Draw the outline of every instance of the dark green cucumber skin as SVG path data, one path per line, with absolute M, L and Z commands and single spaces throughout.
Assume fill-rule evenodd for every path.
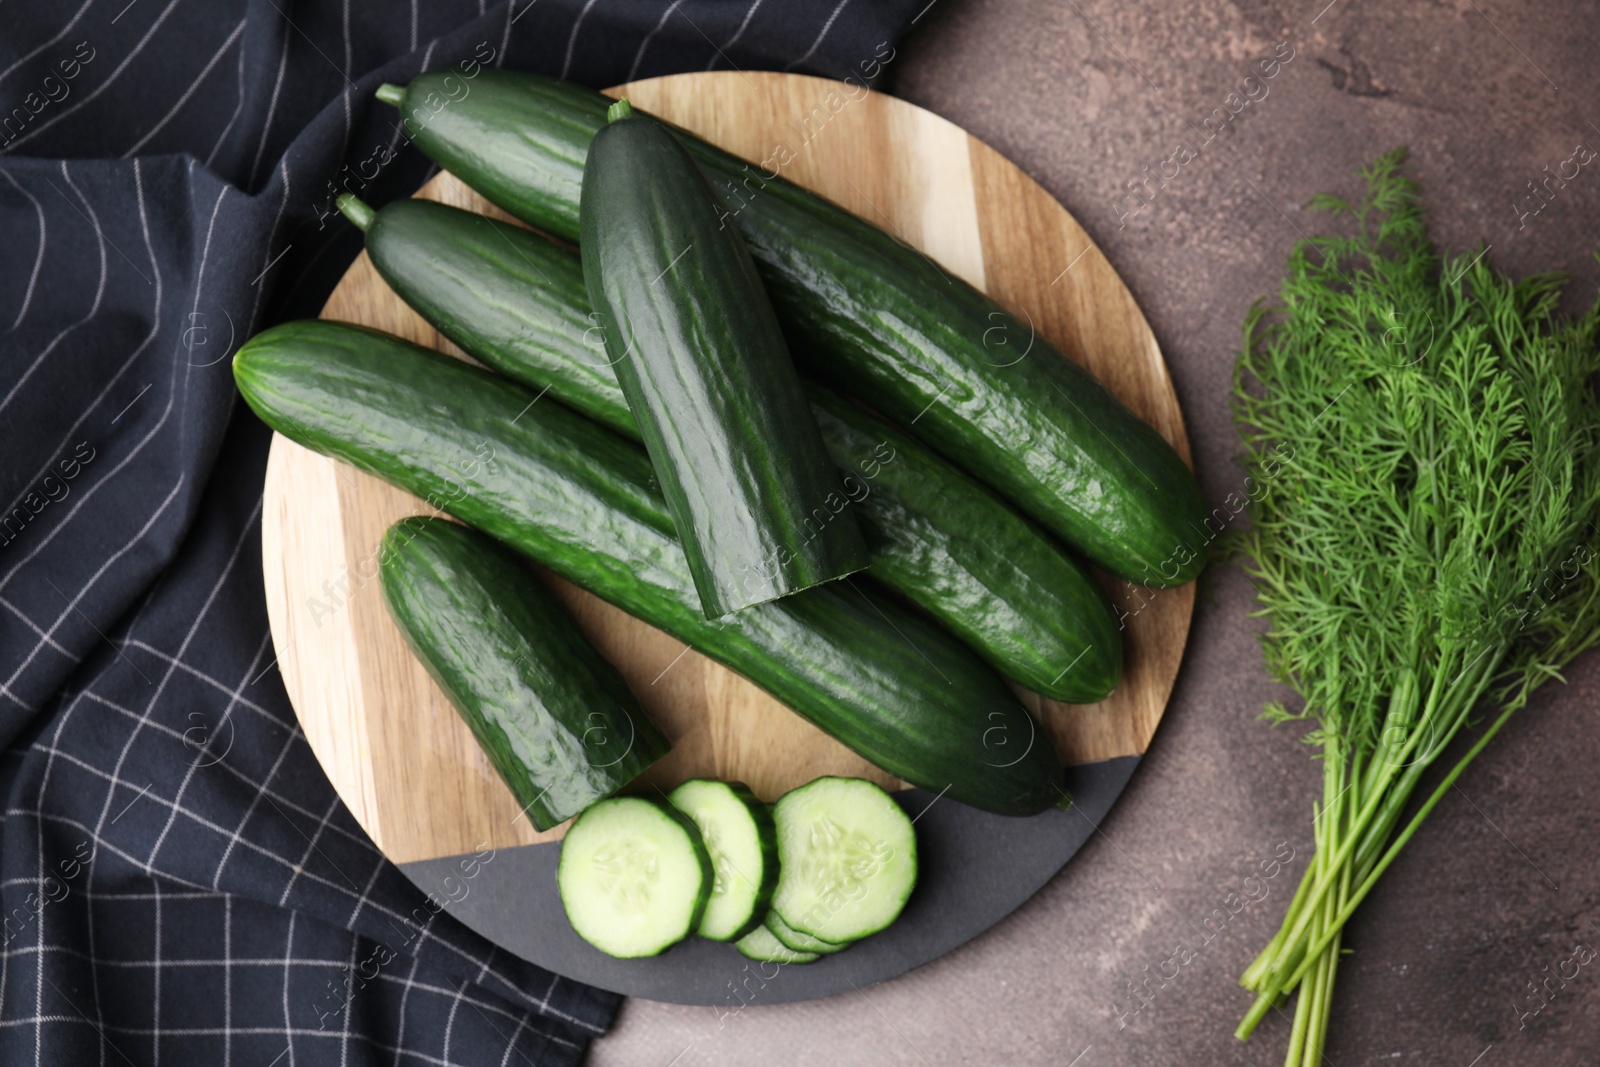
M 707 621 L 647 455 L 635 444 L 557 404 L 529 403 L 535 394 L 489 373 L 377 331 L 337 323 L 307 321 L 283 324 L 257 335 L 234 356 L 234 377 L 247 403 L 269 426 L 304 446 L 350 463 L 407 490 L 744 675 L 865 758 L 892 774 L 983 810 L 1010 815 L 1030 815 L 1051 806 L 1060 795 L 1061 770 L 1047 739 L 1014 758 L 1015 741 L 1042 733 L 998 676 L 952 635 L 874 591 L 868 578 L 833 583 L 752 608 L 718 622 Z
M 375 216 L 366 234 L 367 250 L 376 269 L 403 300 L 450 340 L 485 364 L 508 373 L 507 358 L 555 398 L 606 425 L 634 424 L 590 310 L 588 296 L 576 254 L 518 226 L 431 201 L 406 199 L 386 204 Z
M 747 958 L 761 962 L 773 962 L 781 965 L 794 964 L 806 964 L 820 958 L 820 954 L 795 952 L 783 945 L 781 941 L 777 942 L 783 951 L 790 954 L 786 956 L 762 955 L 747 948 L 742 942 L 734 944 L 736 949 Z M 769 934 L 776 941 L 776 934 Z
M 755 907 L 747 924 L 732 935 L 721 940 L 731 942 L 739 940 L 762 925 L 777 883 L 779 868 L 775 826 L 769 805 L 759 799 L 745 783 L 736 781 L 722 782 L 731 789 L 745 805 L 757 827 L 763 859 L 763 878 L 758 890 Z
M 641 708 L 618 671 L 586 641 L 562 606 L 517 557 L 483 534 L 443 519 L 411 517 L 394 524 L 385 535 L 379 557 L 380 580 L 387 606 L 403 635 L 462 717 L 537 830 L 550 829 L 624 786 L 671 748 Z
M 871 574 L 939 619 L 1005 675 L 1051 699 L 1087 703 L 1105 698 L 1120 680 L 1121 634 L 1104 595 L 1082 568 L 1044 534 L 985 486 L 928 452 L 925 446 L 821 386 L 808 382 L 807 395 L 832 461 L 849 475 L 831 505 L 854 512 L 871 554 Z M 408 198 L 379 209 L 367 233 L 367 250 L 382 276 L 409 305 L 474 358 L 534 390 L 544 391 L 636 441 L 640 433 L 613 369 L 596 349 L 578 255 L 538 235 L 442 204 Z
M 819 955 L 830 955 L 849 947 L 854 941 L 838 943 L 827 941 L 793 927 L 780 915 L 774 911 L 769 913 L 764 924 L 777 940 L 793 951 L 813 953 Z M 812 948 L 797 948 L 792 942 L 796 933 L 812 939 Z
M 1005 309 L 894 237 L 800 187 L 684 133 L 681 140 L 727 200 L 801 366 L 853 392 L 888 417 L 910 425 L 932 446 L 968 469 L 1107 570 L 1131 582 L 1167 588 L 1191 581 L 1204 566 L 1208 516 L 1197 480 L 1173 448 L 1084 370 Z M 425 153 L 509 213 L 568 241 L 578 238 L 579 193 L 588 143 L 605 124 L 607 99 L 590 90 L 528 74 L 485 70 L 468 97 L 415 124 L 414 141 Z M 442 74 L 427 72 L 407 86 L 402 113 L 426 113 L 423 101 L 442 92 Z
M 896 590 L 916 589 L 912 598 L 1014 681 L 1055 700 L 1092 704 L 1110 695 L 1121 676 L 1122 646 L 1120 627 L 1105 596 L 1090 576 L 1038 529 L 986 487 L 929 452 L 916 440 L 835 394 L 815 388 L 811 396 L 814 413 L 837 463 L 853 468 L 863 497 L 860 505 L 876 578 Z
M 737 230 L 720 225 L 721 200 L 669 129 L 645 115 L 613 121 L 592 141 L 582 189 L 584 278 L 611 361 L 664 490 L 709 619 L 862 570 L 870 561 L 852 513 L 831 513 L 824 502 L 839 493 L 840 476 L 829 460 L 770 303 Z

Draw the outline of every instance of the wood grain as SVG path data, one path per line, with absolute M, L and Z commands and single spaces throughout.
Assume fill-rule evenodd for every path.
M 1042 188 L 988 147 L 937 116 L 892 98 L 809 77 L 733 71 L 656 78 L 612 91 L 856 212 L 919 248 L 942 269 L 980 287 L 1100 378 L 1189 458 L 1182 417 L 1155 338 L 1128 290 L 1072 217 Z M 355 817 L 390 858 L 402 862 L 553 839 L 562 832 L 536 833 L 387 616 L 375 578 L 376 549 L 384 528 L 403 516 L 431 512 L 420 500 L 277 436 L 269 459 L 262 536 L 269 617 L 283 677 L 309 743 Z M 767 799 L 823 773 L 862 775 L 898 785 L 743 679 L 640 621 L 546 574 L 585 632 L 618 667 L 676 747 L 645 779 L 663 787 L 699 774 L 742 779 Z M 1079 762 L 1143 753 L 1161 717 L 1181 660 L 1194 598 L 1193 586 L 1157 593 L 1101 579 L 1126 618 L 1127 668 L 1117 692 L 1096 706 L 1069 706 L 1022 694 L 1044 720 L 1064 760 Z M 365 324 L 462 356 L 388 290 L 363 253 L 330 297 L 322 317 Z M 505 218 L 449 175 L 440 174 L 419 195 Z M 1030 338 L 993 338 L 1024 359 Z

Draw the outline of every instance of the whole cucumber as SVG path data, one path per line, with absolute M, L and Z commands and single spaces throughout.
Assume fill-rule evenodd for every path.
M 390 614 L 418 657 L 449 698 L 537 830 L 548 830 L 620 788 L 669 751 L 670 745 L 646 715 L 619 672 L 589 644 L 564 608 L 520 560 L 486 535 L 447 520 L 417 516 L 400 520 L 385 533 L 379 557 L 380 582 Z
M 984 810 L 1011 815 L 1033 814 L 1061 801 L 1061 771 L 1049 738 L 993 672 L 952 635 L 875 592 L 866 577 L 817 587 L 713 622 L 705 618 L 669 513 L 643 449 L 558 404 L 535 403 L 533 393 L 484 371 L 377 331 L 323 320 L 278 325 L 252 338 L 234 357 L 234 377 L 246 402 L 269 426 L 304 446 L 350 463 L 411 492 L 750 678 L 803 716 L 888 773 Z
M 1066 541 L 1120 578 L 1161 588 L 1192 581 L 1205 564 L 1208 514 L 1196 479 L 1173 448 L 1088 373 L 1041 337 L 1021 360 L 996 357 L 985 338 L 1034 336 L 1030 328 L 992 300 L 890 234 L 770 172 L 682 132 L 681 140 L 713 182 L 739 204 L 727 217 L 745 239 L 800 364 L 914 430 L 929 444 L 985 481 Z M 406 87 L 385 85 L 377 95 L 400 109 L 409 135 L 423 152 L 509 213 L 559 238 L 578 240 L 580 190 L 589 142 L 604 125 L 608 99 L 591 90 L 531 74 L 483 70 L 465 97 L 451 100 L 442 72 L 423 73 Z
M 614 369 L 661 483 L 708 618 L 715 618 L 861 570 L 869 560 L 852 511 L 828 509 L 827 500 L 841 498 L 840 474 L 830 463 L 769 301 L 738 232 L 719 223 L 727 209 L 685 149 L 664 125 L 633 112 L 625 99 L 611 108 L 612 121 L 592 142 L 582 190 L 582 261 L 586 287 Z
M 1105 597 L 1084 570 L 1052 539 L 988 489 L 904 433 L 820 385 L 807 382 L 807 395 L 830 457 L 848 476 L 830 507 L 854 512 L 870 550 L 872 575 L 929 612 L 1008 677 L 1052 699 L 1081 703 L 1104 700 L 1121 677 L 1121 633 Z M 366 233 L 367 253 L 384 280 L 422 317 L 478 361 L 637 440 L 640 434 L 590 316 L 578 254 L 520 227 L 432 201 L 408 198 L 374 209 L 346 194 L 338 207 Z

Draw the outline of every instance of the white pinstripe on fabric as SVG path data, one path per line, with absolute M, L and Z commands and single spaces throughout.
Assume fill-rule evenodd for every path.
M 100 967 L 129 970 L 147 970 L 158 966 L 154 960 L 103 960 L 93 958 L 87 953 L 63 945 L 46 945 L 41 951 L 81 959 Z M 162 969 L 177 970 L 188 968 L 222 968 L 222 959 L 214 957 L 201 959 L 163 959 L 159 965 Z M 283 961 L 276 958 L 243 958 L 226 955 L 222 957 L 232 966 L 280 967 Z M 161 897 L 164 901 L 205 900 L 217 901 L 220 895 L 209 893 L 176 893 L 162 890 Z M 335 961 L 310 958 L 297 961 L 297 966 L 335 970 L 344 970 L 344 964 Z M 150 893 L 137 896 L 98 894 L 97 899 L 108 901 L 153 900 L 156 894 Z M 12 954 L 18 956 L 39 954 L 41 950 L 34 945 L 12 950 Z M 235 898 L 230 894 L 223 894 L 220 898 L 229 903 Z
M 76 503 L 61 520 L 31 551 L 0 579 L 0 590 L 65 528 L 94 494 L 103 487 L 137 457 L 143 449 L 160 431 L 173 407 L 173 396 L 170 384 L 167 404 L 157 422 L 126 457 L 121 460 L 111 471 L 84 491 Z M 114 558 L 118 558 L 132 547 L 131 542 L 118 551 Z M 178 485 L 182 484 L 184 475 L 180 475 Z M 52 626 L 49 632 L 53 634 L 56 627 Z M 149 531 L 147 526 L 141 533 Z
M 83 595 L 109 567 L 135 546 L 161 516 L 183 485 L 184 479 L 181 474 L 173 488 L 135 536 L 102 564 L 88 583 L 69 604 L 48 631 L 48 636 L 52 636 L 61 623 L 70 615 Z M 21 704 L 20 700 L 11 693 L 11 687 L 31 663 L 45 643 L 40 641 L 4 684 L 0 684 L 0 692 Z
M 7 152 L 40 134 L 98 97 L 111 86 L 141 52 L 182 0 L 170 0 L 168 6 L 164 9 L 130 53 L 124 58 L 106 79 L 74 104 L 55 113 L 48 119 L 28 130 L 7 146 Z
M 598 0 L 586 0 L 574 22 L 568 38 L 563 65 L 558 79 L 565 80 L 569 74 L 574 55 L 576 42 L 579 31 L 587 15 Z
M 342 95 L 345 126 L 345 146 L 347 150 L 350 136 L 353 129 L 353 121 L 351 97 L 355 87 L 351 80 L 351 74 L 354 63 L 350 16 L 350 0 L 341 0 L 342 7 L 341 18 L 341 27 L 344 50 L 341 74 L 346 84 L 346 90 Z
M 625 80 L 632 81 L 636 75 L 643 57 L 649 45 L 662 29 L 671 15 L 681 6 L 684 0 L 674 0 L 671 4 L 666 8 L 653 28 L 641 42 L 634 57 L 627 76 Z
M 61 160 L 59 168 L 69 187 L 82 199 L 87 210 L 87 218 L 96 237 L 100 264 L 99 275 L 94 298 L 89 309 L 82 318 L 60 331 L 40 353 L 29 367 L 14 383 L 4 398 L 0 398 L 0 413 L 4 410 L 60 341 L 70 333 L 91 320 L 99 310 L 105 293 L 109 266 L 104 235 L 93 207 L 71 180 L 66 160 Z M 14 508 L 15 500 L 12 505 L 6 508 L 7 513 Z
M 453 1000 L 447 1018 L 443 1038 L 443 1045 L 441 1051 L 442 1056 L 448 1061 L 450 1054 L 450 1048 L 455 1020 L 461 1003 L 466 998 L 462 995 Z
M 207 767 L 222 769 L 240 781 L 257 788 L 257 800 L 267 797 L 281 810 L 287 808 L 309 819 L 319 819 L 318 814 L 281 793 L 273 792 L 250 775 L 233 767 L 225 758 Z M 79 695 L 119 714 L 138 721 L 139 713 L 89 691 Z M 269 783 L 281 764 L 284 755 L 291 751 L 294 742 L 302 736 L 298 730 L 289 732 L 277 761 L 265 778 Z M 330 826 L 334 832 L 349 841 L 366 849 L 373 849 L 370 840 L 363 835 L 349 831 L 337 826 Z M 159 722 L 150 722 L 146 727 L 160 733 L 181 744 L 185 743 L 183 732 Z M 225 854 L 213 879 L 212 892 L 220 892 L 220 872 L 227 859 Z M 241 826 L 247 824 L 254 810 L 253 805 L 240 821 Z
M 294 1067 L 295 1062 L 294 1043 L 295 1030 L 293 1023 L 289 999 L 291 981 L 295 927 L 298 917 L 298 912 L 291 911 L 289 927 L 285 944 L 283 991 L 284 1031 L 288 1041 L 289 1067 Z
M 159 1064 L 161 1060 L 160 1051 L 160 1043 L 163 1031 L 161 1023 L 161 992 L 163 969 L 158 966 L 151 970 L 153 991 L 153 1024 L 151 1036 L 152 1046 L 152 1063 Z M 162 901 L 161 882 L 155 879 L 151 884 L 155 895 L 153 906 L 155 920 L 152 940 L 153 944 L 151 958 L 159 964 L 161 957 L 161 945 L 163 932 L 162 917 Z
M 412 1049 L 403 1049 L 375 1040 L 366 1034 L 353 1034 L 366 1046 L 378 1052 L 391 1053 L 425 1064 L 441 1067 L 478 1067 L 458 1060 L 443 1059 Z M 306 1037 L 332 1041 L 341 1035 L 335 1031 L 295 1028 L 286 1030 L 256 1027 L 236 1028 L 233 1033 L 237 1035 Z M 224 1032 L 219 1028 L 189 1027 L 164 1031 L 170 1036 L 219 1036 Z M 53 1015 L 45 1017 L 44 1021 L 56 1023 L 72 1023 L 94 1027 L 98 1024 L 82 1016 Z M 150 1028 L 106 1023 L 104 1029 L 132 1036 L 145 1036 Z M 5 1028 L 32 1020 L 0 1020 L 0 1028 Z M 571 1042 L 553 1035 L 548 1035 L 555 1043 L 570 1047 L 577 1047 Z M 291 1058 L 264 1067 L 286 1067 L 294 1062 Z
M 192 327 L 196 320 L 204 291 L 205 275 L 217 219 L 224 199 L 230 188 L 227 184 L 223 184 L 214 203 L 206 229 L 199 266 L 196 273 L 195 290 L 190 313 L 185 325 Z
M 292 894 L 296 882 L 300 876 L 306 872 L 306 868 L 313 854 L 320 856 L 325 862 L 349 884 L 351 890 L 355 889 L 355 882 L 317 847 L 317 843 L 332 817 L 340 810 L 341 803 L 335 795 L 319 821 L 314 834 L 307 836 L 296 824 L 295 828 L 307 841 L 307 847 L 299 860 L 290 867 L 291 873 L 277 902 L 280 907 L 285 906 Z
M 465 999 L 470 1004 L 514 1022 L 520 1014 L 493 1002 L 470 996 L 464 989 L 454 990 L 424 982 L 413 982 L 414 987 L 428 992 Z M 87 825 L 69 816 L 32 809 L 7 809 L 6 816 L 22 815 L 64 825 L 88 834 L 93 832 Z M 475 965 L 480 961 L 424 927 L 415 927 L 420 938 Z M 142 869 L 142 859 L 101 838 L 95 845 L 133 865 Z M 592 1033 L 601 1033 L 598 1029 L 546 1004 L 550 1016 Z M 58 749 L 55 755 L 100 777 L 111 778 L 105 772 Z M 375 911 L 395 920 L 402 920 L 406 917 L 374 901 L 369 901 Z M 166 881 L 199 890 L 204 888 L 177 875 L 163 872 Z M 400 983 L 408 981 L 380 970 L 378 980 Z M 185 810 L 186 815 L 211 829 L 227 832 Z M 343 891 L 336 883 L 312 875 L 313 879 L 332 889 Z M 216 1033 L 216 1030 L 182 1031 L 168 1029 L 168 1034 L 190 1032 Z M 274 1029 L 255 1031 L 240 1029 L 237 1033 L 258 1032 L 272 1034 L 280 1032 Z M 262 849 L 262 854 L 272 859 L 286 862 L 268 850 Z M 300 913 L 290 909 L 291 927 Z M 128 1032 L 143 1033 L 145 1029 L 119 1028 Z M 117 780 L 116 784 L 132 789 L 127 781 Z M 146 796 L 159 802 L 161 798 L 152 793 Z M 562 1039 L 554 1038 L 560 1043 L 572 1045 Z M 298 1033 L 317 1033 L 317 1031 L 294 1031 Z M 0 1026 L 9 1025 L 0 1020 Z
M 232 983 L 233 969 L 236 964 L 232 943 L 233 895 L 224 895 L 224 952 L 223 957 L 227 965 L 223 967 L 224 994 L 223 998 L 224 1010 L 224 1067 L 231 1067 L 233 1038 L 232 1029 Z
M 94 0 L 87 0 L 56 35 L 33 49 L 15 61 L 3 71 L 0 71 L 0 83 L 25 64 L 66 37 L 93 5 Z
M 514 12 L 516 7 L 516 0 L 507 0 L 506 7 L 507 18 L 502 33 L 502 40 L 493 62 L 494 68 L 500 68 L 503 64 L 509 45 L 511 30 L 515 20 Z
M 517 1040 L 527 1025 L 528 1017 L 524 1016 L 518 1023 L 506 1045 L 506 1050 L 499 1067 L 507 1067 L 510 1063 L 513 1052 L 517 1051 Z
M 179 808 L 153 790 L 144 793 L 141 802 L 149 801 L 163 807 L 173 808 L 196 825 L 231 840 L 237 837 L 239 844 L 290 872 L 328 889 L 347 894 L 351 891 L 334 881 L 309 871 L 294 871 L 295 863 L 265 847 L 242 837 L 239 830 L 231 830 L 189 809 Z M 125 779 L 118 777 L 71 753 L 53 746 L 44 750 L 49 754 L 109 783 L 108 799 L 119 786 L 138 794 L 141 790 Z M 112 845 L 102 837 L 97 837 L 97 848 L 104 847 L 137 868 L 152 874 L 157 873 L 143 859 Z M 93 835 L 96 831 L 77 820 L 47 812 L 30 812 L 14 809 L 21 813 L 66 823 Z M 204 888 L 169 872 L 160 872 L 165 879 L 198 888 Z M 396 920 L 405 918 L 401 913 L 374 905 L 388 917 Z M 434 937 L 435 942 L 465 957 L 462 951 Z
M 709 61 L 705 69 L 711 70 L 726 49 L 730 49 L 741 39 L 757 10 L 761 7 L 765 0 L 754 0 L 746 12 L 740 24 L 734 33 Z
M 240 37 L 249 19 L 241 19 L 234 29 L 177 101 L 152 128 L 122 154 L 121 158 L 126 159 L 132 157 L 152 138 L 157 135 L 188 102 L 205 81 L 215 66 Z
M 395 1039 L 397 1047 L 396 1055 L 393 1061 L 394 1067 L 400 1067 L 400 1055 L 397 1048 L 404 1048 L 407 1007 L 411 991 L 415 986 L 415 976 L 420 963 L 420 957 L 413 956 L 410 971 L 405 980 L 400 1002 L 398 1024 Z
M 141 161 L 136 160 L 134 167 L 136 196 L 139 209 L 141 228 L 152 269 L 154 290 L 152 324 L 150 332 L 105 385 L 92 403 L 81 413 L 55 447 L 48 452 L 44 463 L 24 484 L 24 489 L 6 508 L 4 513 L 8 513 L 16 507 L 29 487 L 36 485 L 51 468 L 68 443 L 72 441 L 84 421 L 96 410 L 127 371 L 133 367 L 140 356 L 159 334 L 160 330 L 163 284 L 162 274 L 154 252 L 145 205 Z M 102 272 L 100 292 L 104 292 L 105 276 Z M 39 357 L 41 362 L 56 341 Z M 92 311 L 82 322 L 86 322 L 94 315 Z M 9 575 L 0 584 L 1 589 L 9 579 Z M 67 167 L 64 160 L 61 168 Z
M 283 726 L 279 716 L 239 693 L 222 682 L 144 641 L 130 638 L 119 643 L 123 649 L 135 649 L 152 655 L 219 690 L 236 702 L 254 712 L 275 725 Z M 263 637 L 263 641 L 270 640 L 270 633 Z M 91 693 L 84 695 L 95 696 Z
M 348 1059 L 351 1015 L 350 1006 L 353 1003 L 355 992 L 353 985 L 347 988 L 345 1004 L 340 1014 L 342 1019 L 340 1053 L 340 1067 L 348 1067 Z M 354 974 L 359 961 L 360 938 L 352 938 L 347 973 Z
M 258 500 L 249 518 L 243 525 L 223 569 L 217 578 L 178 649 L 175 657 L 181 660 L 236 564 L 260 512 L 262 503 Z M 169 665 L 148 702 L 139 722 L 130 731 L 111 773 L 114 780 L 119 776 L 130 752 L 143 727 L 149 720 L 173 675 L 175 668 Z M 96 840 L 102 837 L 111 806 L 113 790 L 109 790 L 94 832 Z M 153 857 L 143 865 L 152 870 Z
M 278 104 L 288 62 L 290 32 L 286 22 L 282 31 L 283 37 L 280 52 L 280 60 L 271 95 L 267 115 L 263 123 L 261 135 L 246 183 L 246 191 L 254 186 L 256 175 L 270 135 Z
M 278 170 L 283 187 L 280 203 L 270 234 L 277 233 L 290 198 L 291 182 L 288 172 L 287 158 L 280 159 Z M 266 290 L 265 278 L 261 278 L 256 285 L 256 293 L 249 318 L 249 328 L 253 328 L 260 308 L 261 299 Z M 270 268 L 272 261 L 272 241 L 270 237 L 263 257 L 262 268 L 263 273 Z
M 16 189 L 31 203 L 35 211 L 38 223 L 38 239 L 34 265 L 31 271 L 23 300 L 11 328 L 15 330 L 21 325 L 33 298 L 45 254 L 47 231 L 45 214 L 42 206 L 29 190 L 14 179 L 8 171 L 0 171 L 12 185 Z
M 838 4 L 830 14 L 812 44 L 801 56 L 790 63 L 783 69 L 786 71 L 792 70 L 808 61 L 815 53 L 850 0 L 839 0 Z
M 242 47 L 238 50 L 236 93 L 236 103 L 234 109 L 217 140 L 203 162 L 204 167 L 210 169 L 217 153 L 222 147 L 243 109 L 245 97 L 244 76 L 246 48 Z
M 0 596 L 0 606 L 4 607 L 19 619 L 53 650 L 64 656 L 71 657 L 72 653 L 41 628 L 7 598 Z
M 481 961 L 436 934 L 427 926 L 414 927 L 419 938 L 461 959 L 476 965 Z M 68 825 L 88 833 L 94 833 L 84 824 L 65 815 L 26 809 L 10 809 L 6 815 L 22 814 Z M 95 775 L 132 789 L 131 783 L 113 777 L 102 770 L 68 753 L 55 750 L 53 754 Z M 596 1034 L 602 1031 L 546 1003 L 542 1007 L 549 1016 Z M 225 836 L 238 838 L 238 831 L 230 831 L 192 811 L 180 809 L 184 815 L 197 824 Z M 239 838 L 238 842 L 265 857 L 292 870 L 293 863 L 259 844 Z M 97 844 L 135 866 L 145 869 L 142 859 L 101 839 Z M 375 912 L 389 919 L 405 922 L 409 917 L 374 901 L 368 901 Z M 349 892 L 335 882 L 309 871 L 301 871 L 302 876 L 340 893 Z M 471 1000 L 476 1004 L 510 1019 L 516 1018 L 515 1014 L 495 1004 Z M 167 880 L 199 889 L 203 887 L 170 872 L 162 872 Z M 159 804 L 171 804 L 152 791 L 145 797 Z M 438 992 L 446 992 L 441 987 L 418 986 Z
M 170 813 L 151 850 L 148 864 L 153 868 L 162 847 L 176 820 L 176 808 L 182 805 L 186 792 L 202 763 L 198 758 L 190 762 L 174 798 L 175 810 Z M 244 676 L 218 719 L 218 729 L 227 720 L 239 700 L 238 691 L 254 676 L 255 668 L 270 643 L 270 633 L 264 636 Z
M 286 758 L 293 749 L 293 743 L 297 735 L 292 735 L 285 742 L 261 783 L 258 793 L 252 800 L 239 822 L 239 831 L 231 835 L 212 877 L 211 888 L 215 891 L 220 891 L 222 874 L 235 849 L 241 841 L 243 828 L 247 826 L 259 803 L 269 791 L 268 787 L 277 774 Z M 305 812 L 310 818 L 310 812 Z

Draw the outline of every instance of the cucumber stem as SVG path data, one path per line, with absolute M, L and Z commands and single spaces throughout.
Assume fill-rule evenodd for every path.
M 627 98 L 623 97 L 608 107 L 607 114 L 608 124 L 633 117 L 635 113 Z
M 392 106 L 399 108 L 403 102 L 405 87 L 389 83 L 384 83 L 376 90 L 375 95 L 377 99 Z
M 341 214 L 361 231 L 366 232 L 375 219 L 376 211 L 369 205 L 354 195 L 347 193 L 339 196 L 336 201 L 336 205 Z

